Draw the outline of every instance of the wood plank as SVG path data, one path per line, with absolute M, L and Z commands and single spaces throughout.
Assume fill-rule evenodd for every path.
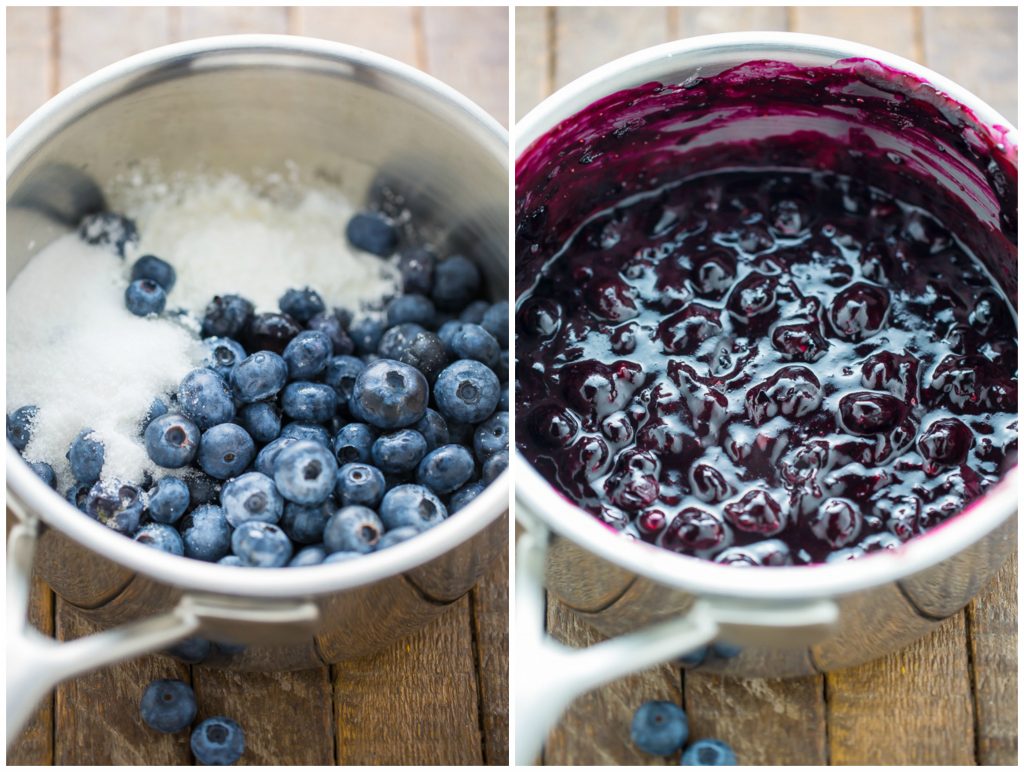
M 6 761 L 10 765 L 52 765 L 54 760 L 53 740 L 54 736 L 54 695 L 48 695 L 39 706 L 19 736 L 7 751 Z M 29 604 L 29 621 L 39 631 L 52 636 L 54 625 L 54 596 L 48 585 L 39 576 L 34 576 L 32 581 Z
M 966 641 L 964 614 L 959 613 L 942 624 L 933 634 L 883 658 L 858 667 L 834 672 L 826 676 L 830 758 L 833 764 L 938 765 L 975 764 L 974 720 Z
M 213 716 L 222 715 L 236 720 L 245 731 L 246 749 L 238 765 L 332 765 L 334 757 L 332 694 L 329 668 L 282 672 L 244 672 L 197 666 L 193 668 L 199 711 L 197 721 Z
M 987 102 L 1016 126 L 1019 122 L 1018 113 L 1017 42 L 1017 9 L 1013 7 L 926 7 L 922 9 L 925 63 L 931 68 L 960 84 Z
M 639 706 L 648 700 L 666 700 L 682 704 L 681 680 L 678 669 L 667 664 L 629 675 L 576 699 L 549 736 L 544 752 L 544 764 L 549 765 L 656 765 L 665 763 L 665 759 L 652 757 L 636 748 L 630 740 L 630 728 L 633 715 Z M 581 622 L 573 612 L 549 595 L 547 624 L 549 632 L 559 640 L 574 647 L 587 646 L 605 639 L 591 627 Z
M 284 7 L 266 6 L 184 6 L 174 9 L 172 32 L 175 41 L 217 35 L 262 33 L 269 34 L 285 34 L 288 30 L 288 9 Z
M 515 7 L 515 114 L 517 121 L 553 91 L 553 53 L 549 46 L 553 31 L 555 9 L 533 6 Z
M 405 7 L 345 7 L 309 6 L 293 8 L 294 26 L 297 33 L 362 47 L 386 55 L 415 66 L 421 66 L 414 18 L 416 9 Z
M 716 738 L 731 744 L 741 765 L 824 765 L 828 763 L 823 677 L 819 676 L 785 679 L 737 679 L 696 672 L 685 672 L 685 704 L 690 723 L 691 739 Z
M 472 642 L 469 601 L 466 595 L 438 619 L 408 638 L 376 655 L 342 662 L 334 666 L 334 698 L 336 710 L 337 763 L 345 765 L 366 764 L 402 764 L 417 765 L 483 764 L 482 741 L 479 720 L 479 698 Z
M 973 673 L 974 697 L 978 728 L 977 747 L 977 763 L 985 765 L 1018 765 L 1018 617 L 1017 612 L 1018 556 L 1015 552 L 990 585 L 968 607 L 968 623 L 970 634 L 970 662 Z
M 506 549 L 489 573 L 471 593 L 471 600 L 479 677 L 484 759 L 486 764 L 503 766 L 509 764 L 509 602 L 508 582 L 509 578 L 509 557 Z M 507 525 L 507 513 L 503 522 Z
M 786 30 L 788 26 L 787 9 L 780 6 L 682 6 L 677 9 L 676 20 L 672 29 L 673 37 L 678 38 L 717 33 L 756 30 Z
M 917 24 L 918 10 L 911 7 L 836 7 L 794 6 L 789 9 L 791 31 L 828 35 L 869 45 L 900 55 L 915 61 L 922 61 L 923 53 Z
M 59 8 L 59 84 L 63 88 L 107 65 L 129 56 L 170 42 L 170 20 L 167 8 L 118 6 L 110 7 L 67 6 Z
M 51 20 L 53 15 L 51 9 L 40 7 L 8 7 L 6 16 L 7 34 L 6 62 L 7 66 L 7 130 L 8 134 L 51 95 L 51 90 L 56 81 L 56 74 L 50 54 L 53 47 Z
M 61 684 L 56 691 L 55 763 L 62 765 L 169 765 L 190 763 L 189 732 L 168 735 L 157 732 L 144 725 L 139 714 L 139 702 L 146 686 L 156 678 L 176 678 L 190 683 L 188 667 L 168 657 L 148 656 L 109 666 Z M 57 637 L 61 640 L 71 640 L 102 630 L 58 598 L 57 603 Z
M 584 7 L 559 7 L 555 9 L 555 48 L 554 87 L 559 88 L 585 73 L 616 58 L 670 39 L 667 9 L 656 7 L 632 7 L 627 10 L 613 7 Z

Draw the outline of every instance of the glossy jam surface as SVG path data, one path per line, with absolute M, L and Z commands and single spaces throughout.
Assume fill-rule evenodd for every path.
M 834 172 L 760 168 L 707 173 L 630 196 L 591 215 L 571 236 L 517 275 L 516 353 L 517 444 L 523 455 L 559 490 L 614 529 L 681 553 L 728 563 L 774 565 L 824 562 L 896 546 L 961 511 L 1017 460 L 1017 321 L 993 279 L 967 246 L 923 208 Z

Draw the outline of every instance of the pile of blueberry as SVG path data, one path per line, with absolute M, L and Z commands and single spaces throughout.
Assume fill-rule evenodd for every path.
M 631 740 L 641 751 L 657 756 L 670 756 L 683 748 L 689 738 L 689 726 L 686 714 L 680 706 L 668 701 L 647 701 L 634 714 L 631 727 Z M 693 742 L 682 752 L 681 765 L 700 766 L 736 766 L 737 760 L 734 751 L 723 741 L 715 739 L 701 739 Z
M 397 544 L 439 523 L 474 499 L 508 464 L 508 303 L 482 300 L 483 280 L 477 265 L 458 254 L 439 261 L 426 246 L 403 249 L 396 258 L 404 291 L 375 312 L 356 318 L 343 309 L 330 309 L 313 288 L 288 289 L 279 299 L 279 312 L 256 313 L 252 302 L 235 294 L 214 297 L 198 325 L 207 353 L 202 366 L 186 374 L 175 394 L 157 396 L 140 429 L 148 456 L 158 466 L 176 472 L 155 480 L 131 481 L 102 476 L 105 446 L 90 428 L 83 429 L 66 453 L 75 482 L 65 496 L 92 518 L 137 541 L 173 554 L 229 565 L 260 567 L 301 566 L 343 561 Z M 134 263 L 124 301 L 132 314 L 165 314 L 166 298 L 176 280 L 173 266 L 148 254 Z M 346 233 L 353 246 L 383 257 L 393 254 L 402 238 L 385 214 L 360 213 L 349 221 Z M 126 245 L 138 237 L 132 221 L 105 212 L 86 219 L 78 233 L 88 242 L 109 245 L 123 257 Z M 27 405 L 7 416 L 8 439 L 21 451 L 29 443 L 36 407 Z M 32 468 L 52 486 L 57 484 L 52 466 L 36 462 Z
M 171 734 L 186 730 L 193 722 L 197 714 L 197 705 L 195 695 L 191 687 L 182 681 L 173 679 L 159 679 L 150 683 L 144 691 L 140 704 L 140 714 L 145 724 L 158 732 Z M 194 756 L 201 765 L 231 765 L 238 761 L 246 749 L 244 732 L 237 722 L 227 717 L 215 716 L 202 721 L 191 731 L 190 744 Z

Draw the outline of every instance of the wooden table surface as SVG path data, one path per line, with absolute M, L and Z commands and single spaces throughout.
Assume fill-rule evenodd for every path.
M 671 699 L 688 711 L 693 737 L 719 737 L 734 746 L 741 764 L 1017 764 L 1017 559 L 1015 555 L 993 583 L 963 612 L 946 621 L 934 634 L 895 654 L 863 666 L 821 676 L 782 680 L 736 680 L 696 673 L 681 678 L 678 670 L 664 665 L 629 677 L 577 700 L 547 743 L 544 759 L 547 764 L 657 764 L 665 761 L 639 754 L 629 741 L 630 718 L 639 704 L 650 699 Z M 578 8 L 516 8 L 516 117 L 520 117 L 549 93 L 599 65 L 630 52 L 680 37 L 747 29 L 787 30 L 831 35 L 870 44 L 920 62 L 966 86 L 1016 124 L 1017 104 L 1016 8 L 856 8 L 768 7 Z M 549 606 L 549 628 L 557 637 L 582 646 L 600 637 L 553 598 Z
M 508 563 L 506 555 L 479 585 L 427 628 L 378 655 L 321 669 L 278 673 L 238 673 L 183 665 L 165 656 L 149 656 L 66 682 L 44 705 L 6 757 L 9 764 L 193 764 L 186 733 L 160 736 L 140 723 L 137 705 L 143 689 L 153 678 L 176 677 L 193 683 L 202 716 L 224 714 L 239 719 L 246 729 L 247 747 L 242 764 L 508 764 Z M 304 34 L 363 46 L 415 65 L 464 92 L 505 124 L 508 116 L 508 13 L 506 8 L 354 8 L 70 7 L 7 9 L 8 133 L 51 95 L 104 65 L 140 51 L 182 39 L 241 32 Z M 39 581 L 34 587 L 33 624 L 60 639 L 74 639 L 93 629 Z

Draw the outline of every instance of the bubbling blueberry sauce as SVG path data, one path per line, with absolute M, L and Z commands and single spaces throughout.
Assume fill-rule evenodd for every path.
M 959 205 L 940 195 L 931 202 L 909 178 L 839 173 L 845 165 L 806 162 L 831 141 L 838 159 L 842 142 L 823 138 L 809 151 L 791 137 L 766 144 L 760 164 L 679 173 L 629 176 L 629 183 L 609 189 L 606 174 L 622 174 L 622 165 L 592 171 L 589 155 L 579 176 L 560 186 L 554 173 L 532 181 L 549 192 L 541 205 L 527 193 L 518 195 L 516 346 L 517 448 L 554 487 L 616 531 L 677 552 L 730 564 L 771 566 L 827 562 L 896 547 L 960 512 L 1017 462 L 1017 336 L 1006 263 L 1015 253 L 1016 232 L 1004 201 L 997 201 L 985 234 L 954 232 L 978 213 L 949 220 Z M 588 172 L 591 191 L 617 189 L 621 195 L 577 202 L 581 217 L 537 223 L 560 206 L 569 213 L 568 191 L 582 197 Z M 590 140 L 585 145 L 613 157 L 613 145 Z M 754 158 L 749 141 L 735 157 L 716 149 L 720 157 Z M 991 158 L 977 175 L 991 173 Z

